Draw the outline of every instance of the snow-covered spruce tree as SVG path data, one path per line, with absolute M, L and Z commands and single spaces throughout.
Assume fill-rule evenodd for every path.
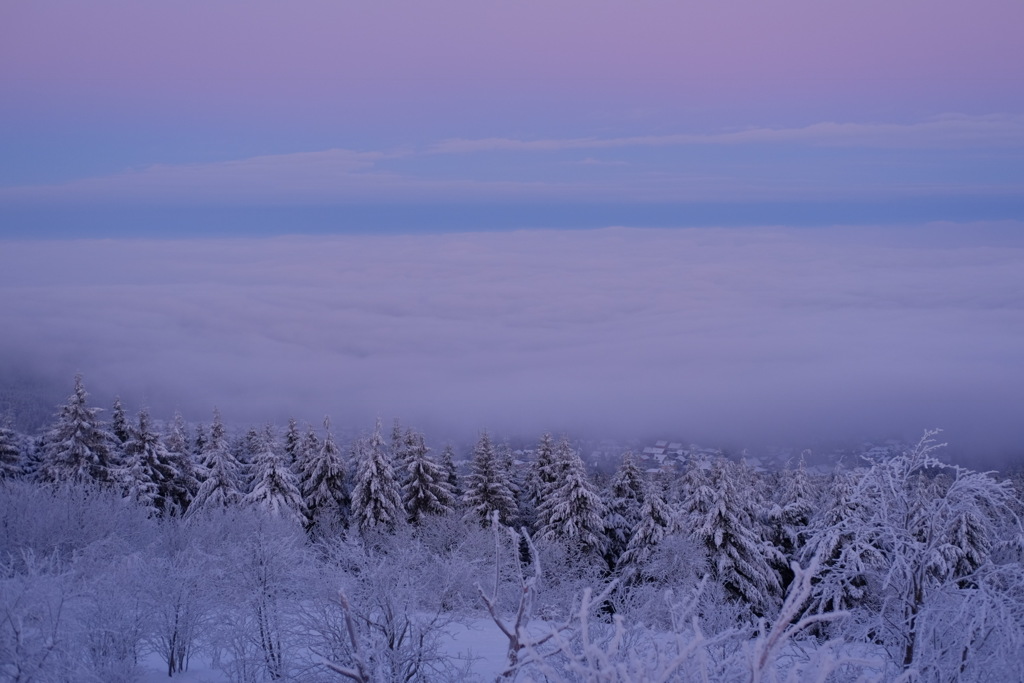
M 311 532 L 317 532 L 343 524 L 347 518 L 350 500 L 347 488 L 347 477 L 345 465 L 338 447 L 331 432 L 329 417 L 324 417 L 325 436 L 322 443 L 310 428 L 307 432 L 312 438 L 303 439 L 297 452 L 298 483 L 309 515 Z
M 39 476 L 42 481 L 53 483 L 98 483 L 102 485 L 116 484 L 116 463 L 113 452 L 113 438 L 98 418 L 101 409 L 87 407 L 88 394 L 84 387 L 81 375 L 76 375 L 74 392 L 60 411 L 55 425 L 45 437 L 45 446 Z
M 544 433 L 541 438 L 537 449 L 535 458 L 528 468 L 525 487 L 528 501 L 531 511 L 530 525 L 535 533 L 546 526 L 548 521 L 543 515 L 542 502 L 548 498 L 555 485 L 557 475 L 556 470 L 555 445 L 551 433 Z
M 660 487 L 656 484 L 651 483 L 644 486 L 637 524 L 630 532 L 630 538 L 616 564 L 616 572 L 628 582 L 646 581 L 649 577 L 644 573 L 644 568 L 659 545 L 666 537 L 677 530 L 677 520 L 674 512 L 666 501 Z
M 405 472 L 407 468 L 409 456 L 405 436 L 398 418 L 394 418 L 390 438 L 390 450 L 394 467 L 400 472 Z
M 430 456 L 422 434 L 407 430 L 405 436 L 406 471 L 402 486 L 402 495 L 408 521 L 413 524 L 418 525 L 426 515 L 443 515 L 454 511 L 455 497 L 444 471 Z
M 700 510 L 706 510 L 710 508 L 715 493 L 710 486 L 710 473 L 712 466 L 712 461 L 701 453 L 693 453 L 687 460 L 686 467 L 677 485 L 678 493 L 678 500 L 685 515 L 689 516 Z
M 778 567 L 784 591 L 794 577 L 789 564 L 799 559 L 802 547 L 806 539 L 817 496 L 805 467 L 804 454 L 801 455 L 795 467 L 787 467 L 769 480 L 777 481 L 775 500 L 766 513 L 764 521 L 768 529 L 768 537 L 785 559 L 785 563 Z
M 174 489 L 179 476 L 170 454 L 151 425 L 148 412 L 144 409 L 138 413 L 137 425 L 129 429 L 128 437 L 123 446 L 124 462 L 122 478 L 127 496 L 137 502 L 153 514 L 160 514 L 174 506 L 175 493 Z
M 509 489 L 513 496 L 514 502 L 515 516 L 509 519 L 508 524 L 520 528 L 526 523 L 520 503 L 525 500 L 526 496 L 522 479 L 521 470 L 517 468 L 515 458 L 511 447 L 506 439 L 500 443 L 494 444 L 495 455 L 508 483 Z
M 470 475 L 466 479 L 466 491 L 463 498 L 463 503 L 466 509 L 465 518 L 477 521 L 485 529 L 491 524 L 492 514 L 497 512 L 499 524 L 507 525 L 513 522 L 517 516 L 515 497 L 507 477 L 507 473 L 496 453 L 489 436 L 488 432 L 484 429 L 474 449 Z
M 539 532 L 545 540 L 559 542 L 580 551 L 585 555 L 601 555 L 605 549 L 604 526 L 604 503 L 588 478 L 585 466 L 577 451 L 563 438 L 555 449 L 555 467 L 556 479 L 546 497 L 541 503 L 541 516 L 546 522 Z
M 195 471 L 200 481 L 205 480 L 204 461 L 204 453 L 206 452 L 209 441 L 205 426 L 201 423 L 196 425 L 195 436 L 190 452 L 193 457 L 193 462 L 199 464 Z
M 265 446 L 265 440 L 263 432 L 255 426 L 251 426 L 248 430 L 242 440 L 235 440 L 232 445 L 233 451 L 246 470 L 250 484 L 253 470 L 256 462 L 263 453 Z
M 174 514 L 183 514 L 199 489 L 199 483 L 196 470 L 196 465 L 192 455 L 187 426 L 180 412 L 176 411 L 173 420 L 170 432 L 164 440 L 164 445 L 170 457 L 170 461 L 177 471 L 177 477 L 170 490 L 169 502 L 173 504 L 173 509 L 169 510 Z
M 323 447 L 323 443 L 317 435 L 312 425 L 307 425 L 306 432 L 301 438 L 296 455 L 297 459 L 306 459 L 310 455 L 319 453 Z M 332 444 L 337 449 L 337 443 Z
M 8 421 L 4 420 L 0 425 L 0 481 L 20 477 L 24 472 L 21 451 L 17 434 L 11 429 Z
M 621 555 L 625 551 L 634 532 L 638 527 L 643 516 L 641 510 L 645 500 L 645 478 L 636 464 L 632 452 L 628 452 L 623 455 L 621 463 L 607 490 L 604 523 L 604 532 L 606 539 L 605 557 L 610 569 L 614 569 Z
M 378 418 L 373 434 L 368 441 L 356 442 L 356 468 L 355 479 L 352 495 L 352 518 L 361 532 L 376 531 L 392 531 L 404 516 L 400 487 L 396 477 L 390 451 L 386 446 L 381 436 L 381 424 Z
M 701 544 L 709 555 L 712 577 L 721 583 L 729 595 L 748 604 L 755 614 L 763 616 L 770 614 L 781 603 L 782 593 L 781 577 L 775 567 L 783 562 L 780 552 L 761 536 L 758 516 L 751 508 L 752 497 L 756 503 L 757 498 L 748 490 L 738 488 L 735 483 L 745 478 L 736 472 L 737 466 L 720 457 L 713 464 L 709 473 L 707 491 L 700 491 L 690 500 L 689 523 L 694 540 Z
M 795 559 L 798 550 L 802 543 L 816 504 L 817 494 L 806 468 L 804 453 L 800 458 L 794 468 L 787 468 L 780 473 L 781 479 L 780 493 L 778 501 L 780 513 L 777 517 L 778 529 L 777 539 L 781 547 L 790 559 Z
M 170 429 L 167 433 L 164 440 L 164 444 L 168 451 L 185 457 L 189 457 L 191 453 L 191 449 L 187 425 L 180 411 L 175 410 Z
M 801 563 L 809 566 L 817 557 L 818 566 L 807 610 L 811 613 L 822 613 L 852 609 L 863 604 L 869 597 L 867 586 L 870 567 L 881 559 L 880 550 L 870 536 L 859 532 L 860 523 L 869 517 L 870 503 L 856 495 L 859 479 L 865 472 L 861 471 L 835 471 L 825 498 L 827 506 L 812 522 L 807 531 L 807 540 L 801 551 Z
M 124 407 L 119 397 L 115 397 L 112 408 L 111 417 L 110 431 L 117 443 L 123 446 L 131 437 L 131 427 L 128 421 Z
M 454 450 L 450 443 L 445 446 L 441 456 L 441 466 L 446 480 L 454 496 L 457 505 L 464 493 L 462 489 L 461 483 L 454 460 L 455 456 Z
M 201 470 L 204 479 L 188 509 L 188 514 L 193 515 L 204 509 L 214 509 L 238 504 L 242 501 L 243 495 L 240 489 L 241 465 L 228 446 L 225 429 L 219 411 L 215 409 L 213 423 L 201 457 Z
M 252 489 L 244 498 L 245 503 L 265 511 L 273 517 L 292 521 L 303 528 L 308 522 L 307 510 L 301 493 L 296 483 L 294 474 L 286 461 L 284 454 L 280 452 L 269 424 L 263 428 L 258 445 L 258 452 L 255 457 Z
M 289 418 L 284 441 L 284 449 L 287 460 L 290 466 L 295 467 L 300 455 L 301 442 L 302 436 L 299 430 L 297 420 L 293 417 Z

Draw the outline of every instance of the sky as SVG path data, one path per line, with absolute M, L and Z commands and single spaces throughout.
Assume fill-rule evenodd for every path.
M 732 422 L 749 425 L 744 433 L 798 438 L 802 410 L 816 413 L 814 431 L 880 432 L 957 424 L 964 434 L 997 433 L 1002 448 L 1024 437 L 1009 415 L 1021 413 L 1021 268 L 1016 268 L 1024 223 L 1024 6 L 1018 0 L 668 3 L 661 0 L 373 3 L 245 1 L 16 0 L 0 5 L 0 280 L 5 298 L 1 362 L 51 375 L 81 371 L 102 387 L 150 402 L 196 408 L 245 397 L 238 420 L 336 409 L 354 417 L 399 411 L 442 424 L 449 403 L 467 425 L 603 425 L 722 434 Z

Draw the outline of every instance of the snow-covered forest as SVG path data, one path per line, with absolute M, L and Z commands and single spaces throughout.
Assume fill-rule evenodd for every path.
M 215 410 L 210 423 L 188 425 L 179 414 L 167 423 L 115 403 L 109 411 L 92 404 L 80 378 L 50 426 L 37 436 L 0 428 L 0 679 L 21 682 L 142 680 L 146 662 L 158 661 L 172 681 L 200 661 L 229 681 L 463 681 L 486 676 L 525 681 L 1023 681 L 1024 677 L 1024 546 L 1021 481 L 1001 474 L 974 471 L 939 460 L 940 434 L 930 431 L 905 452 L 820 473 L 797 459 L 779 471 L 754 470 L 732 459 L 691 457 L 682 472 L 648 471 L 627 451 L 613 477 L 595 475 L 566 436 L 539 435 L 528 463 L 515 460 L 509 447 L 482 431 L 471 452 L 460 453 L 399 422 L 378 424 L 347 444 L 336 438 L 330 422 L 232 430 Z M 483 640 L 503 655 L 481 663 Z

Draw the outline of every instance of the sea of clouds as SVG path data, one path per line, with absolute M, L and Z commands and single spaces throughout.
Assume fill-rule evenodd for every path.
M 803 444 L 819 439 L 918 435 L 925 427 L 944 427 L 949 440 L 989 454 L 1021 453 L 1024 433 L 1024 242 L 974 239 L 971 227 L 917 229 L 627 229 L 375 236 L 371 235 L 218 239 L 6 241 L 0 249 L 0 357 L 8 367 L 69 386 L 78 371 L 100 404 L 119 393 L 131 409 L 147 405 L 162 417 L 179 408 L 189 419 L 206 419 L 216 404 L 229 422 L 283 421 L 289 414 L 317 424 L 326 412 L 337 423 L 368 427 L 378 415 L 449 435 L 488 428 L 501 434 L 538 434 L 544 430 L 631 436 L 659 433 L 682 439 Z M 1003 236 L 1024 226 L 1001 226 Z

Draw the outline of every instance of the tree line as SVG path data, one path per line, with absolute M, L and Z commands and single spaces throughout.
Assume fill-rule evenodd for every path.
M 818 666 L 827 681 L 868 674 L 926 680 L 1021 679 L 1024 667 L 1017 653 L 1024 644 L 1024 537 L 1020 524 L 1021 492 L 1010 480 L 939 462 L 935 431 L 902 454 L 823 475 L 808 471 L 799 460 L 780 472 L 757 471 L 725 458 L 692 458 L 681 473 L 646 472 L 628 451 L 611 479 L 598 483 L 568 439 L 541 435 L 529 463 L 515 462 L 511 450 L 481 431 L 464 469 L 450 444 L 436 457 L 422 434 L 395 421 L 387 437 L 379 420 L 370 434 L 339 447 L 326 418 L 320 431 L 290 421 L 281 439 L 269 425 L 233 440 L 216 410 L 211 423 L 190 428 L 178 414 L 161 434 L 145 409 L 130 420 L 119 400 L 105 423 L 77 376 L 73 392 L 39 440 L 0 428 L 0 464 L 7 523 L 3 546 L 5 624 L 0 631 L 11 660 L 0 667 L 15 680 L 46 680 L 47 643 L 25 649 L 24 617 L 39 609 L 86 570 L 90 586 L 104 577 L 150 575 L 129 565 L 132 553 L 164 568 L 178 601 L 166 623 L 196 624 L 175 630 L 120 625 L 121 635 L 99 643 L 89 627 L 75 663 L 130 680 L 140 653 L 148 646 L 165 658 L 170 676 L 185 668 L 194 646 L 209 648 L 234 680 L 429 679 L 464 676 L 456 658 L 441 655 L 440 635 L 449 623 L 484 608 L 511 643 L 506 677 L 544 675 L 552 679 L 629 680 L 701 667 L 722 680 Z M 81 506 L 87 515 L 116 517 L 76 536 L 53 508 L 31 511 L 46 520 L 28 522 L 33 490 L 41 507 Z M 244 604 L 194 605 L 214 575 L 247 585 Z M 778 648 L 798 635 L 812 646 L 813 657 L 781 665 Z M 532 615 L 556 625 L 546 639 L 529 637 L 524 623 Z M 114 536 L 129 547 L 107 568 L 93 554 L 109 550 Z M 312 576 L 326 571 L 346 593 L 324 596 Z M 158 549 L 124 537 L 143 526 L 157 531 Z M 430 575 L 444 588 L 428 598 L 413 585 Z M 673 633 L 676 659 L 649 658 Z M 865 647 L 872 657 L 848 658 L 853 643 Z M 489 592 L 474 585 L 491 570 L 495 577 Z M 629 649 L 614 637 L 624 629 L 632 636 Z M 416 632 L 419 644 L 395 637 Z M 32 535 L 37 525 L 59 529 Z

